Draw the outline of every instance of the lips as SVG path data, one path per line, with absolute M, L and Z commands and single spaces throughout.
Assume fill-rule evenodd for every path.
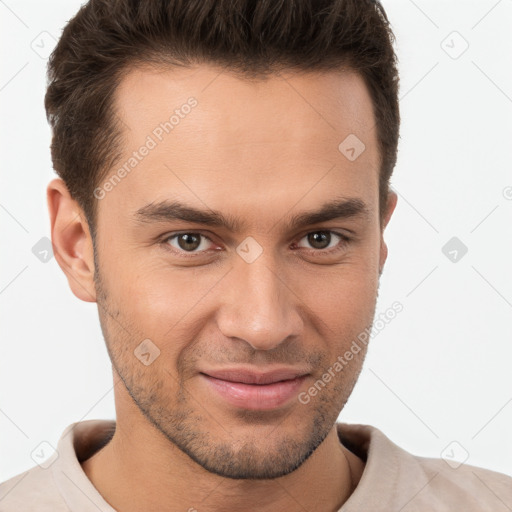
M 303 370 L 288 368 L 277 368 L 264 372 L 240 368 L 233 369 L 211 370 L 201 372 L 200 376 L 208 387 L 209 392 L 218 397 L 224 402 L 239 408 L 251 410 L 269 410 L 282 407 L 290 402 L 298 394 L 299 390 L 307 376 L 308 372 Z
M 212 370 L 213 371 L 202 372 L 211 377 L 225 381 L 249 384 L 256 384 L 261 385 L 274 383 L 287 380 L 292 380 L 307 374 L 309 372 L 305 371 L 283 368 L 278 368 L 273 370 L 265 372 L 258 372 L 240 369 Z

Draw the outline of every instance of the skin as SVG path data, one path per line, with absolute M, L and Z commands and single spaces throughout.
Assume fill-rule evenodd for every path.
M 192 96 L 199 102 L 134 169 L 98 202 L 98 232 L 95 251 L 85 217 L 59 178 L 48 185 L 48 199 L 55 256 L 77 298 L 97 303 L 101 325 L 113 366 L 117 426 L 112 440 L 81 466 L 104 498 L 117 510 L 220 511 L 249 509 L 261 511 L 338 510 L 352 492 L 363 471 L 365 463 L 341 444 L 334 425 L 358 378 L 366 352 L 365 347 L 306 405 L 295 399 L 270 411 L 250 411 L 227 403 L 205 383 L 200 370 L 241 366 L 264 370 L 280 365 L 305 368 L 310 372 L 298 391 L 307 391 L 373 321 L 380 274 L 388 253 L 382 234 L 396 206 L 396 195 L 390 191 L 385 218 L 379 219 L 378 175 L 380 162 L 371 99 L 362 78 L 350 71 L 272 74 L 266 81 L 247 81 L 209 65 L 176 70 L 141 67 L 128 71 L 116 92 L 115 107 L 123 128 L 123 158 L 108 176 L 124 163 L 154 129 Z M 245 223 L 238 231 L 175 220 L 137 223 L 133 214 L 147 203 L 174 199 L 198 209 L 219 211 Z M 287 223 L 294 215 L 319 209 L 325 202 L 341 198 L 356 198 L 364 203 L 366 213 L 290 229 Z M 337 147 L 351 132 L 364 142 L 366 149 L 355 161 L 349 161 Z M 150 339 L 161 353 L 148 367 L 133 354 L 143 339 Z M 250 235 L 264 251 L 250 264 L 235 250 Z M 194 249 L 166 237 L 182 232 L 208 236 Z M 321 248 L 310 235 L 328 230 L 351 237 L 347 243 L 333 233 Z

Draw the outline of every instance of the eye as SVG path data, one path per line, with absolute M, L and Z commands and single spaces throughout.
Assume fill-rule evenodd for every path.
M 194 253 L 195 252 L 202 252 L 208 249 L 208 243 L 212 241 L 203 234 L 191 232 L 185 232 L 172 235 L 164 239 L 163 243 L 172 247 L 180 252 Z
M 197 232 L 182 232 L 166 236 L 161 242 L 165 249 L 184 256 L 189 255 L 198 255 L 202 253 L 206 253 L 211 247 L 213 243 L 211 239 L 205 235 Z M 308 246 L 303 245 L 304 242 L 309 245 L 309 249 L 316 254 L 331 254 L 336 251 L 344 249 L 351 239 L 348 236 L 329 230 L 320 230 L 307 233 L 295 246 L 308 249 Z
M 333 252 L 331 251 L 341 249 L 350 241 L 349 237 L 333 231 L 327 230 L 323 230 L 321 231 L 317 231 L 311 232 L 304 236 L 297 245 L 301 247 L 302 240 L 306 240 L 306 242 L 311 247 L 317 251 Z

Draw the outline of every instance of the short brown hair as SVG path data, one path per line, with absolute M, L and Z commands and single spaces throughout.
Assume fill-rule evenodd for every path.
M 45 98 L 47 117 L 53 132 L 51 151 L 54 168 L 84 212 L 93 237 L 96 229 L 96 197 L 92 194 L 121 156 L 120 124 L 113 107 L 114 93 L 123 76 L 136 64 L 145 63 L 163 66 L 188 66 L 204 63 L 219 65 L 234 73 L 253 79 L 283 70 L 324 71 L 345 67 L 355 70 L 362 76 L 372 98 L 381 160 L 379 190 L 381 220 L 385 210 L 390 178 L 396 162 L 400 119 L 399 115 L 397 58 L 393 49 L 394 37 L 383 6 L 376 0 L 89 0 L 67 24 L 48 62 L 48 86 Z

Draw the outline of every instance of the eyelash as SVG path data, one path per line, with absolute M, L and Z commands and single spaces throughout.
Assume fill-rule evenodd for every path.
M 339 237 L 340 241 L 336 246 L 329 249 L 305 249 L 309 252 L 325 255 L 331 255 L 336 253 L 341 250 L 345 249 L 348 244 L 353 240 L 346 235 L 329 229 L 319 229 L 308 232 L 299 239 L 299 241 L 311 234 L 316 233 L 328 233 Z M 189 252 L 175 249 L 169 245 L 169 241 L 178 237 L 181 235 L 188 234 L 198 235 L 213 243 L 210 237 L 202 233 L 194 231 L 182 231 L 184 232 L 175 233 L 171 235 L 167 235 L 160 242 L 164 249 L 185 258 L 192 258 L 208 252 L 208 250 L 197 252 Z

